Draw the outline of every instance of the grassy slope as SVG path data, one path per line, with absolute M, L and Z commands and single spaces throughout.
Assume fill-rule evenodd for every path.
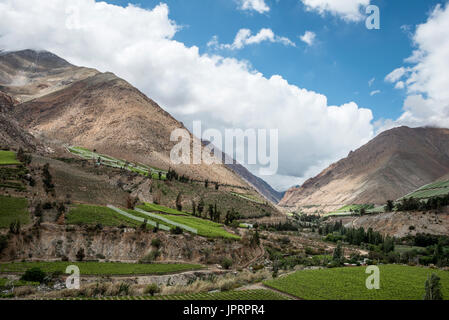
M 407 198 L 425 199 L 432 197 L 446 195 L 449 193 L 449 181 L 440 181 L 430 184 L 426 185 L 411 193 L 399 199 L 400 200 Z
M 125 225 L 131 227 L 136 227 L 140 226 L 140 223 L 117 213 L 113 210 L 106 207 L 87 205 L 79 205 L 74 208 L 70 210 L 68 214 L 66 214 L 66 224 L 87 225 L 94 225 L 101 224 L 104 226 L 119 227 L 117 226 Z
M 146 211 L 153 212 L 158 212 L 171 214 L 176 215 L 186 215 L 190 213 L 188 213 L 182 212 L 175 209 L 174 209 L 159 205 L 147 203 L 144 204 L 146 205 L 138 206 L 138 208 L 139 208 Z
M 233 239 L 237 240 L 241 238 L 228 232 L 224 229 L 222 224 L 217 223 L 207 220 L 195 217 L 186 215 L 168 215 L 156 214 L 156 215 L 172 221 L 178 223 L 183 224 L 187 226 L 192 228 L 197 229 L 199 235 L 206 237 L 220 237 Z M 148 210 L 148 206 L 142 206 L 141 208 L 147 211 L 152 212 L 152 210 Z M 138 216 L 145 217 L 146 216 L 137 212 L 132 213 Z M 153 221 L 156 219 L 152 219 Z M 163 222 L 160 223 L 164 224 Z
M 396 265 L 380 265 L 380 290 L 368 290 L 365 284 L 366 280 L 369 275 L 365 273 L 366 268 L 362 267 L 327 269 L 299 271 L 288 276 L 273 280 L 267 281 L 265 284 L 271 287 L 304 299 L 319 300 L 419 300 L 423 299 L 425 282 L 428 276 L 432 273 L 438 274 L 441 278 L 443 296 L 449 300 L 449 271 L 435 270 L 427 268 L 415 267 Z
M 15 152 L 9 151 L 0 151 L 0 165 L 19 165 L 20 163 L 16 158 L 16 156 Z
M 12 222 L 18 220 L 22 225 L 30 223 L 30 215 L 28 211 L 28 200 L 21 198 L 6 197 L 0 195 L 0 228 L 8 228 Z
M 142 274 L 155 275 L 173 273 L 194 270 L 198 270 L 203 267 L 199 265 L 187 264 L 144 264 L 122 263 L 111 263 L 89 262 L 22 262 L 18 263 L 12 263 L 0 264 L 0 272 L 24 272 L 29 269 L 37 267 L 41 269 L 45 272 L 60 272 L 65 273 L 67 266 L 74 265 L 79 266 L 81 275 L 144 275 Z

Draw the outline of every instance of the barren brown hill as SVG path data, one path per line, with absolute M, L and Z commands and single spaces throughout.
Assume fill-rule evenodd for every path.
M 6 94 L 0 91 L 0 147 L 5 147 L 14 146 L 17 148 L 21 147 L 31 151 L 35 151 L 38 145 L 37 141 L 31 135 L 26 133 L 20 126 L 17 122 L 11 115 L 13 109 L 16 102 L 13 98 Z
M 307 181 L 299 188 L 293 188 L 288 191 L 279 205 L 290 207 L 307 207 L 319 205 L 332 210 L 347 204 L 382 204 L 391 199 L 397 199 L 402 196 L 449 173 L 449 130 L 436 128 L 416 128 L 400 127 L 382 133 L 368 143 L 345 158 L 327 168 L 317 176 Z
M 170 159 L 170 152 L 175 143 L 169 140 L 172 130 L 185 127 L 150 99 L 127 82 L 111 73 L 101 73 L 96 70 L 75 66 L 51 53 L 26 50 L 25 51 L 5 53 L 0 54 L 0 89 L 17 99 L 19 103 L 15 105 L 13 112 L 16 119 L 35 136 L 43 140 L 85 147 L 106 154 L 131 161 L 136 161 L 164 169 L 173 167 L 180 173 L 199 180 L 208 180 L 230 185 L 251 188 L 251 186 L 235 172 L 224 165 L 204 165 L 172 166 Z M 261 188 L 266 192 L 266 188 Z

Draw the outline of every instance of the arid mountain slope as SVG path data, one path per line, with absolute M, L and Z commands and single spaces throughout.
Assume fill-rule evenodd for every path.
M 412 191 L 421 186 L 434 181 L 449 172 L 449 130 L 436 128 L 416 128 L 400 127 L 382 133 L 370 142 L 354 152 L 351 152 L 347 158 L 343 159 L 327 168 L 317 176 L 307 181 L 299 188 L 293 188 L 288 191 L 279 205 L 290 207 L 306 207 L 314 205 L 320 205 L 329 207 L 336 207 L 347 204 L 363 204 L 368 203 L 383 204 L 389 199 L 396 199 Z
M 267 198 L 276 202 L 279 198 L 271 196 L 270 189 L 255 177 L 246 175 L 243 179 L 234 171 L 224 165 L 205 165 L 173 166 L 170 160 L 170 152 L 175 143 L 170 141 L 171 132 L 178 128 L 184 128 L 183 124 L 177 121 L 154 102 L 128 83 L 111 73 L 101 73 L 93 69 L 77 67 L 49 52 L 38 52 L 31 50 L 0 54 L 0 89 L 17 99 L 19 103 L 13 109 L 14 117 L 35 136 L 42 139 L 94 149 L 100 152 L 132 161 L 137 161 L 165 169 L 173 167 L 180 173 L 196 179 L 215 181 L 219 183 L 251 188 L 247 180 L 258 189 L 258 185 Z
M 35 151 L 38 143 L 31 135 L 26 133 L 20 126 L 17 122 L 11 115 L 13 109 L 16 102 L 13 98 L 0 91 L 0 147 L 14 146 L 18 148 L 21 147 L 27 150 Z

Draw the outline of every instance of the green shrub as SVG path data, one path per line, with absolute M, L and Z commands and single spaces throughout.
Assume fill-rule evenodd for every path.
M 160 252 L 157 250 L 151 252 L 141 259 L 140 258 L 139 263 L 144 264 L 149 264 L 153 263 L 160 255 Z
M 152 296 L 153 296 L 161 291 L 157 284 L 153 283 L 151 284 L 145 288 L 144 293 L 144 294 L 148 294 Z
M 158 238 L 156 238 L 151 241 L 151 246 L 152 246 L 158 249 L 160 248 L 162 243 L 160 239 Z
M 179 227 L 177 226 L 173 228 L 172 228 L 170 232 L 172 233 L 170 234 L 178 235 L 183 234 L 183 230 Z
M 21 280 L 25 281 L 34 282 L 44 283 L 46 277 L 46 273 L 39 268 L 33 268 L 29 269 L 22 275 Z
M 233 262 L 232 260 L 226 257 L 222 259 L 221 264 L 222 267 L 227 270 L 232 266 Z

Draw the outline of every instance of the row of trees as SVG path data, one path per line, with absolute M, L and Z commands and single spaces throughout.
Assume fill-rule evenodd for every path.
M 333 224 L 326 224 L 319 228 L 319 235 L 325 235 L 327 241 L 337 242 L 340 241 L 344 241 L 350 244 L 359 246 L 364 243 L 365 244 L 370 244 L 380 246 L 381 250 L 386 253 L 394 251 L 394 239 L 388 236 L 384 237 L 379 232 L 375 231 L 371 228 L 366 231 L 361 227 L 357 229 L 353 228 L 348 228 L 344 227 L 341 221 L 338 221 Z
M 384 208 L 386 212 L 391 212 L 395 210 L 398 211 L 420 211 L 439 210 L 444 207 L 449 205 L 449 194 L 445 195 L 432 197 L 426 200 L 420 200 L 412 197 L 403 199 L 399 202 L 395 204 L 392 200 L 388 200 Z

